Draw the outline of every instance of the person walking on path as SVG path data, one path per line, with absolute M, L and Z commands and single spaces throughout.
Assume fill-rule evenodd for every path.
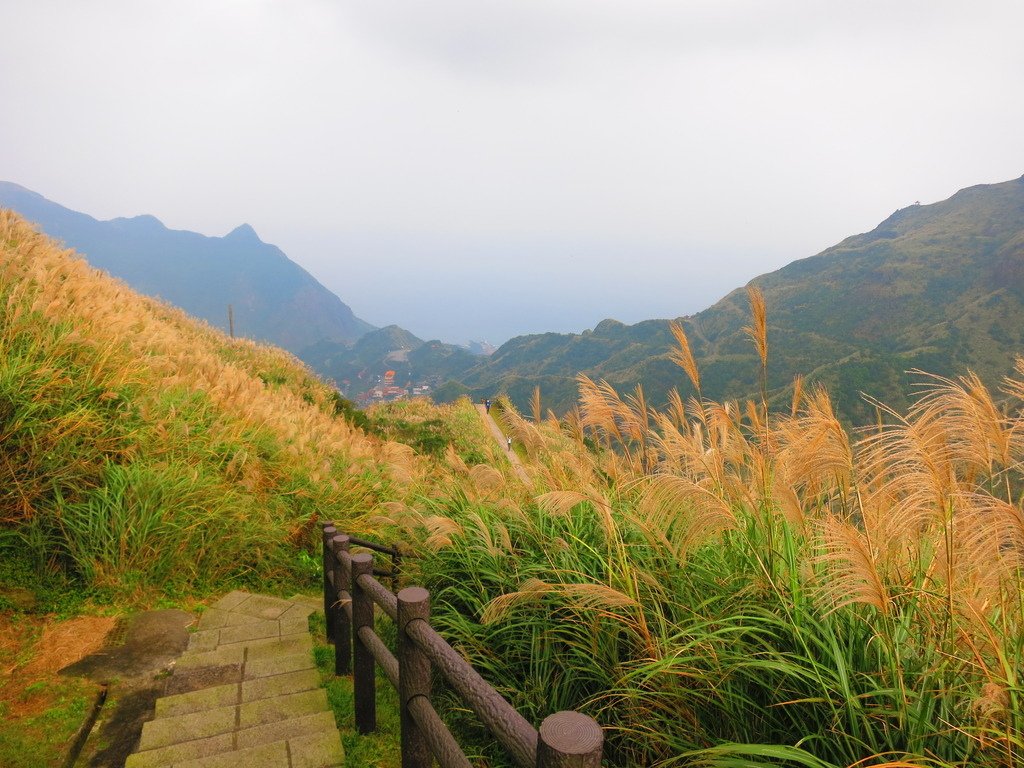
M 507 436 L 506 438 L 507 446 L 507 450 L 511 452 L 511 446 L 512 440 L 511 436 Z
M 491 406 L 491 400 L 486 398 L 485 403 L 485 410 L 487 414 L 489 414 L 489 410 Z
M 524 468 L 517 454 L 511 451 L 509 439 L 500 427 L 496 423 L 493 417 L 486 413 L 485 406 L 483 402 L 474 404 L 474 406 L 495 441 L 500 444 L 505 444 L 508 451 L 507 457 L 510 464 L 523 483 L 529 485 L 531 482 L 531 478 Z

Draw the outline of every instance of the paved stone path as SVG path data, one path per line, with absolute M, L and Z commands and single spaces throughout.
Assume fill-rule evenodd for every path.
M 197 631 L 190 636 L 188 649 L 179 659 L 165 689 L 165 695 L 156 701 L 155 719 L 144 724 L 139 748 L 126 761 L 125 768 L 231 768 L 334 768 L 343 764 L 344 757 L 339 734 L 313 659 L 308 617 L 322 605 L 319 599 L 299 597 L 287 600 L 235 591 L 227 595 L 201 615 Z
M 531 481 L 529 476 L 516 453 L 508 448 L 507 439 L 494 418 L 490 416 L 484 404 L 474 403 L 475 407 L 494 438 L 504 450 L 506 448 L 506 455 L 514 470 L 522 481 L 529 486 Z

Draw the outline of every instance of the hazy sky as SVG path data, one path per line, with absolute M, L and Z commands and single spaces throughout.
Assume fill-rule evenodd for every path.
M 900 206 L 942 200 L 964 186 L 1008 180 L 1024 174 L 1024 3 L 1019 0 L 501 0 L 174 0 L 0 0 L 0 176 L 100 219 L 151 213 L 171 227 L 220 236 L 246 221 L 374 324 L 398 323 L 424 338 L 503 340 L 525 332 L 582 330 L 609 316 L 626 322 L 696 313 L 751 278 L 873 227 Z

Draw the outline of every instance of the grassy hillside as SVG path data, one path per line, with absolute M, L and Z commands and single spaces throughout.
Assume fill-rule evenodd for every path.
M 338 402 L 287 355 L 228 339 L 99 275 L 6 213 L 0 213 L 2 348 L 3 566 L 13 574 L 28 554 L 41 583 L 71 585 L 49 595 L 84 591 L 92 600 L 178 598 L 236 584 L 315 583 L 311 525 L 326 513 L 357 532 L 399 533 L 420 555 L 407 560 L 407 579 L 431 589 L 431 622 L 533 723 L 562 708 L 586 711 L 602 723 L 609 765 L 842 768 L 858 765 L 1012 768 L 1024 753 L 1024 601 L 1024 442 L 1024 361 L 992 392 L 977 378 L 918 377 L 920 396 L 907 411 L 882 409 L 882 423 L 850 436 L 823 390 L 808 388 L 772 414 L 760 396 L 746 403 L 672 397 L 667 408 L 651 408 L 642 388 L 621 397 L 613 387 L 580 378 L 576 409 L 562 422 L 542 417 L 541 402 L 526 419 L 505 401 L 496 409 L 529 478 L 519 481 L 467 402 L 440 409 L 423 402 L 393 404 L 365 415 L 371 437 L 334 415 Z M 733 354 L 754 344 L 756 363 L 742 373 L 758 391 L 775 355 L 763 316 L 755 312 Z M 509 765 L 461 706 L 448 706 L 444 714 L 487 765 Z M 675 376 L 706 384 L 707 370 L 693 359 L 685 334 L 668 331 Z M 601 335 L 628 337 L 628 328 L 607 324 Z
M 329 516 L 347 531 L 387 540 L 411 538 L 380 523 L 381 514 L 396 507 L 420 508 L 431 499 L 465 496 L 475 464 L 508 465 L 468 402 L 436 409 L 423 402 L 390 404 L 367 414 L 352 413 L 338 395 L 287 352 L 227 336 L 163 303 L 141 296 L 40 234 L 11 211 L 0 211 L 0 536 L 0 758 L 2 765 L 58 765 L 95 692 L 85 683 L 57 678 L 57 669 L 75 659 L 48 653 L 47 638 L 95 626 L 94 649 L 118 613 L 137 606 L 195 605 L 237 587 L 272 593 L 319 590 L 318 520 Z M 491 481 L 502 472 L 488 469 Z
M 67 577 L 92 589 L 117 593 L 215 589 L 231 581 L 296 579 L 303 563 L 296 555 L 309 547 L 309 534 L 322 514 L 340 517 L 353 527 L 378 501 L 401 496 L 423 471 L 411 453 L 368 438 L 336 415 L 337 397 L 286 352 L 226 336 L 157 301 L 144 298 L 33 231 L 13 213 L 1 213 L 3 325 L 0 331 L 0 544 L 6 552 L 28 553 L 41 573 Z
M 971 187 L 933 205 L 915 205 L 895 213 L 870 233 L 854 236 L 823 252 L 751 281 L 766 297 L 772 354 L 769 385 L 776 404 L 786 405 L 795 375 L 828 386 L 844 419 L 863 424 L 874 417 L 873 409 L 862 401 L 862 392 L 903 409 L 909 405 L 913 379 L 906 372 L 916 368 L 954 376 L 973 369 L 990 387 L 1012 370 L 1014 356 L 1024 343 L 1024 178 L 1004 183 Z M 466 373 L 461 380 L 477 398 L 506 390 L 522 408 L 536 385 L 540 385 L 550 406 L 563 413 L 573 404 L 574 388 L 570 381 L 578 373 L 609 381 L 623 393 L 641 383 L 653 402 L 666 403 L 669 390 L 678 385 L 685 398 L 693 391 L 668 360 L 671 338 L 667 321 L 650 321 L 631 326 L 607 320 L 583 334 L 548 334 L 515 338 L 504 345 L 486 362 Z M 757 360 L 743 332 L 750 313 L 742 288 L 697 315 L 682 319 L 702 368 L 705 394 L 715 399 L 747 398 L 757 393 Z
M 165 304 L 141 296 L 38 233 L 11 211 L 0 210 L 0 670 L 0 764 L 21 767 L 59 765 L 97 690 L 84 681 L 57 677 L 57 669 L 79 658 L 57 653 L 51 637 L 79 637 L 83 653 L 96 648 L 118 614 L 134 608 L 175 605 L 189 609 L 234 587 L 273 593 L 316 592 L 320 585 L 317 521 L 328 516 L 349 531 L 391 540 L 399 537 L 374 519 L 385 509 L 451 493 L 470 471 L 466 463 L 504 461 L 468 403 L 423 412 L 424 404 L 397 404 L 369 415 L 356 413 L 287 352 L 227 336 Z

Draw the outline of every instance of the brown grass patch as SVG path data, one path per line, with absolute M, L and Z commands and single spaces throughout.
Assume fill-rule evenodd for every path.
M 56 686 L 51 685 L 59 670 L 100 649 L 117 620 L 110 617 L 80 617 L 56 623 L 50 619 L 29 619 L 16 623 L 6 620 L 0 624 L 0 656 L 5 662 L 0 684 L 0 699 L 7 718 L 14 719 L 37 715 L 51 706 Z M 28 661 L 19 665 L 17 660 L 28 657 Z
M 117 621 L 112 617 L 100 617 L 86 616 L 72 619 L 44 627 L 42 636 L 35 646 L 32 659 L 22 670 L 23 674 L 31 675 L 49 672 L 54 673 L 63 668 L 80 660 L 91 653 L 101 648 L 107 636 Z
M 18 660 L 33 643 L 33 639 L 41 633 L 42 620 L 25 617 L 15 621 L 15 614 L 3 613 L 0 617 L 0 673 L 4 677 L 8 676 L 18 665 Z

